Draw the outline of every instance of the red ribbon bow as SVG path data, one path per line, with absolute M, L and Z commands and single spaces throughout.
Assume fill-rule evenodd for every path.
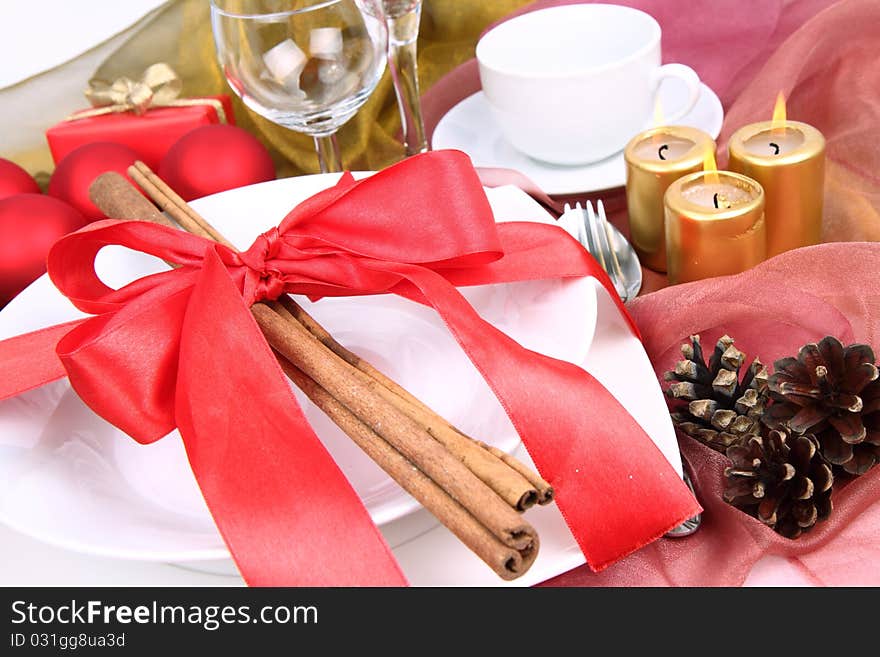
M 454 286 L 560 277 L 595 276 L 617 298 L 604 272 L 584 250 L 555 226 L 532 223 L 497 224 L 470 160 L 460 152 L 440 151 L 412 158 L 356 183 L 348 174 L 335 186 L 306 200 L 243 253 L 173 229 L 144 222 L 101 221 L 59 240 L 49 255 L 49 274 L 59 289 L 91 317 L 0 342 L 0 397 L 13 395 L 67 374 L 74 389 L 93 410 L 144 444 L 179 428 L 194 473 L 218 527 L 247 582 L 253 585 L 400 585 L 406 580 L 358 497 L 308 425 L 278 365 L 248 309 L 252 303 L 290 292 L 317 297 L 391 292 L 434 307 L 498 397 L 542 475 L 554 485 L 557 503 L 590 565 L 597 570 L 654 539 L 701 509 L 675 472 L 634 419 L 599 382 L 581 368 L 527 350 L 479 317 Z M 180 264 L 180 268 L 141 278 L 116 291 L 102 284 L 93 268 L 97 251 L 109 244 L 123 245 Z

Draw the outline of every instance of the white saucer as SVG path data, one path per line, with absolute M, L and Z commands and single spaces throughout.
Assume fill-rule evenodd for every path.
M 440 120 L 433 134 L 432 145 L 434 149 L 457 149 L 466 152 L 471 158 L 475 166 L 510 168 L 522 173 L 551 195 L 577 194 L 616 188 L 625 185 L 625 164 L 622 151 L 604 160 L 587 165 L 573 166 L 554 165 L 533 159 L 519 152 L 505 140 L 493 119 L 485 95 L 480 91 L 459 102 Z M 676 123 L 702 129 L 715 138 L 720 132 L 723 119 L 723 108 L 717 95 L 707 86 L 701 83 L 701 94 L 694 108 Z M 661 87 L 660 96 L 663 108 L 681 107 L 683 88 L 676 84 L 666 84 Z

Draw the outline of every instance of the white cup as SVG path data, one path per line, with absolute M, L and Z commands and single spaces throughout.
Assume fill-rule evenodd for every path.
M 700 92 L 699 78 L 691 68 L 680 64 L 661 65 L 661 28 L 654 18 L 642 11 L 617 5 L 595 4 L 574 4 L 530 12 L 504 22 L 486 33 L 478 42 L 476 52 L 483 92 L 505 138 L 519 151 L 538 160 L 556 164 L 573 165 L 599 161 L 621 150 L 633 136 L 651 125 L 656 94 L 663 79 L 675 77 L 687 86 L 687 102 L 680 108 L 664 108 L 666 124 L 674 123 L 696 105 Z

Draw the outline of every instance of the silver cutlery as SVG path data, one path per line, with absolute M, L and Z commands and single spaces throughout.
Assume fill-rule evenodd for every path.
M 681 524 L 666 533 L 665 536 L 671 538 L 682 538 L 690 535 L 697 531 L 701 523 L 701 513 L 685 521 Z M 691 479 L 685 471 L 683 477 L 684 481 L 694 495 L 695 491 Z
M 625 302 L 637 295 L 642 283 L 642 272 L 638 258 L 633 248 L 620 232 L 607 220 L 604 205 L 600 199 L 595 212 L 591 202 L 587 200 L 585 208 L 578 203 L 573 207 L 565 203 L 563 215 L 559 217 L 559 224 L 585 247 L 608 274 L 620 298 Z

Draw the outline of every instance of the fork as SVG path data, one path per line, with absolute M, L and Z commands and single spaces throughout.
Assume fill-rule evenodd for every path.
M 603 202 L 598 199 L 597 204 L 598 212 L 594 211 L 591 200 L 585 203 L 585 209 L 579 202 L 572 208 L 567 202 L 564 207 L 563 217 L 574 215 L 579 216 L 581 220 L 575 222 L 575 230 L 564 223 L 563 225 L 593 256 L 608 275 L 618 294 L 623 301 L 627 301 L 629 297 L 627 281 L 620 264 L 617 254 L 617 247 L 614 235 L 607 219 Z

